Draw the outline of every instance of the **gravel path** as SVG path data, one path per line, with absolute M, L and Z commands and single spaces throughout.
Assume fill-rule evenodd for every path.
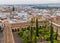
M 42 42 L 37 42 L 40 43 L 48 43 L 48 41 L 44 41 Z
M 15 43 L 22 43 L 22 41 L 18 34 L 16 33 L 18 32 L 13 32 L 14 39 Z

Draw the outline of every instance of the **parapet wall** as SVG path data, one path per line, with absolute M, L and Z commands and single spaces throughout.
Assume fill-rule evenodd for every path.
M 15 43 L 14 40 L 13 36 L 12 31 L 10 28 L 10 25 L 8 24 L 6 24 L 3 31 L 3 43 Z

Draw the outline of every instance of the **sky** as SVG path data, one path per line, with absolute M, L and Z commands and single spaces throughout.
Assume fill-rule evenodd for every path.
M 60 3 L 60 0 L 0 0 L 0 4 L 40 4 L 51 3 Z

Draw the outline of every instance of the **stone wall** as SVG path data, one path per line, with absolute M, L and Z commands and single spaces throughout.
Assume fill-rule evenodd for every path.
M 31 26 L 31 23 L 27 22 L 23 22 L 25 23 L 22 23 L 10 24 L 11 25 L 11 29 L 19 28 L 20 31 L 23 27 Z M 38 23 L 38 25 L 42 25 L 42 21 Z M 33 26 L 36 26 L 36 23 L 33 23 Z
M 13 36 L 12 31 L 10 28 L 10 24 L 9 23 L 5 23 L 5 26 L 3 32 L 3 43 L 15 43 L 14 40 Z

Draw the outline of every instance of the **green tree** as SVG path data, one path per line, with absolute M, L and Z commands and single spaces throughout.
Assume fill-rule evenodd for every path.
M 50 32 L 50 39 L 51 43 L 53 43 L 54 38 L 53 37 L 53 32 L 54 34 L 53 29 L 52 23 L 51 21 Z
M 30 33 L 31 43 L 32 41 L 32 27 L 30 27 Z
M 38 18 L 36 18 L 36 36 L 40 36 L 38 34 Z
M 33 36 L 32 31 L 33 33 L 32 27 L 34 22 L 32 17 L 30 24 L 31 24 L 30 27 L 30 33 L 31 43 L 32 43 L 32 34 Z
M 57 40 L 58 34 L 58 27 L 56 31 L 56 36 L 55 40 Z
M 37 37 L 35 32 L 35 43 L 37 43 Z

